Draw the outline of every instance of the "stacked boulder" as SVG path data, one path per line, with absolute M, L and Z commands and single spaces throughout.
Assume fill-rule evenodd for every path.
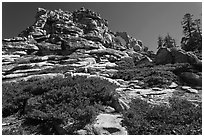
M 3 52 L 11 54 L 18 49 L 19 54 L 23 52 L 27 55 L 37 55 L 41 56 L 50 55 L 71 55 L 72 53 L 76 53 L 81 54 L 85 53 L 95 57 L 100 60 L 101 57 L 105 57 L 109 60 L 118 61 L 124 58 L 128 57 L 133 60 L 129 62 L 136 62 L 143 58 L 136 56 L 131 56 L 130 54 L 139 55 L 145 58 L 147 55 L 141 53 L 143 52 L 142 41 L 136 39 L 131 37 L 125 32 L 113 32 L 108 28 L 108 24 L 107 20 L 103 19 L 99 14 L 92 11 L 88 9 L 83 8 L 72 12 L 68 11 L 56 10 L 49 10 L 41 8 L 38 8 L 37 11 L 34 24 L 29 27 L 25 30 L 20 33 L 17 37 L 10 39 L 3 39 Z M 118 37 L 124 40 L 126 43 L 123 45 Z M 136 57 L 139 60 L 135 60 Z
M 202 65 L 202 61 L 197 58 L 197 56 L 190 52 L 187 52 L 181 49 L 175 48 L 160 48 L 157 52 L 155 60 L 156 64 L 162 64 L 179 63 L 188 63 L 192 65 Z
M 191 52 L 187 52 L 181 49 L 175 48 L 160 48 L 157 53 L 156 55 L 155 62 L 156 64 L 160 64 L 164 65 L 166 64 L 181 63 L 185 63 L 190 64 L 193 68 L 193 70 L 189 70 L 185 72 L 180 73 L 178 74 L 183 81 L 191 85 L 202 86 L 202 73 L 200 75 L 200 72 L 202 72 L 202 62 L 198 57 Z

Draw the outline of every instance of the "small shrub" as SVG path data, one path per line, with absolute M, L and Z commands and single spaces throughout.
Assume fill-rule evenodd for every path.
M 143 88 L 160 87 L 165 88 L 169 86 L 172 82 L 181 83 L 181 82 L 178 76 L 180 74 L 183 72 L 189 71 L 193 68 L 187 63 L 178 63 L 176 64 L 157 65 L 149 64 L 142 64 L 137 66 L 133 69 L 119 69 L 118 72 L 113 75 L 113 78 L 117 78 L 125 80 L 131 80 L 136 79 L 144 82 L 146 84 L 142 86 Z
M 192 135 L 202 134 L 202 114 L 201 103 L 200 105 L 196 107 L 190 102 L 186 100 L 177 98 L 171 98 L 170 101 L 170 107 L 164 106 L 155 106 L 151 105 L 146 102 L 139 99 L 136 99 L 132 101 L 130 108 L 127 112 L 124 112 L 123 117 L 124 115 L 123 125 L 127 127 L 128 133 L 132 135 L 168 135 L 172 134 L 183 135 L 187 135 L 194 134 Z
M 56 78 L 54 79 L 50 79 L 38 81 L 36 80 L 26 81 L 18 83 L 7 83 L 2 85 L 3 97 L 3 101 L 2 106 L 3 118 L 16 113 L 20 112 L 20 116 L 26 120 L 24 121 L 34 121 L 38 124 L 35 125 L 40 125 L 47 129 L 54 129 L 54 125 L 59 124 L 63 124 L 69 134 L 74 134 L 75 131 L 84 127 L 87 123 L 91 123 L 96 114 L 100 111 L 97 107 L 104 104 L 107 105 L 111 100 L 112 93 L 110 93 L 104 88 L 97 88 L 92 85 L 90 81 L 82 80 L 82 81 L 65 78 Z M 27 122 L 27 126 L 29 126 L 29 122 Z M 46 122 L 48 124 L 42 124 Z M 48 132 L 47 134 L 53 134 Z

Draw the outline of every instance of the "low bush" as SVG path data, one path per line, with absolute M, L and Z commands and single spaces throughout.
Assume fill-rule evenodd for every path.
M 124 112 L 123 117 L 124 115 L 124 120 L 122 121 L 124 126 L 127 127 L 128 133 L 132 135 L 171 135 L 169 134 L 176 135 L 193 135 L 202 134 L 202 104 L 195 106 L 190 102 L 186 100 L 177 98 L 172 98 L 168 101 L 170 102 L 170 107 L 165 106 L 151 105 L 144 101 L 140 99 L 136 99 L 132 101 L 130 108 L 128 111 Z
M 183 72 L 189 71 L 191 68 L 191 66 L 189 64 L 185 63 L 179 63 L 175 64 L 159 65 L 148 64 L 144 64 L 136 66 L 134 69 L 119 69 L 117 73 L 113 75 L 113 78 L 117 78 L 125 80 L 139 80 L 144 82 L 145 83 L 142 87 L 144 88 L 159 87 L 165 88 L 169 86 L 172 82 L 180 83 L 181 82 L 178 76 Z
M 85 80 L 83 81 L 75 81 L 73 79 L 63 78 L 57 78 L 51 79 L 38 81 L 34 80 L 24 82 L 16 83 L 7 83 L 2 85 L 2 93 L 3 97 L 2 108 L 3 117 L 6 117 L 15 113 L 19 112 L 21 118 L 23 118 L 27 121 L 35 121 L 36 125 L 41 125 L 48 130 L 49 129 L 54 129 L 55 124 L 61 124 L 66 127 L 67 133 L 72 134 L 78 129 L 80 129 L 87 124 L 91 122 L 94 117 L 99 111 L 100 106 L 104 104 L 107 105 L 108 102 L 111 101 L 111 94 L 102 87 L 99 92 L 90 82 Z M 26 122 L 28 127 L 30 122 Z M 51 132 L 47 134 L 52 134 Z

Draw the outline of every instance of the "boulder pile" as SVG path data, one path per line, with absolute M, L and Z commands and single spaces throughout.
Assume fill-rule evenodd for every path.
M 157 52 L 155 62 L 157 64 L 163 64 L 180 63 L 188 63 L 192 65 L 202 67 L 202 61 L 198 59 L 198 57 L 191 52 L 187 52 L 181 49 L 175 48 L 160 48 Z

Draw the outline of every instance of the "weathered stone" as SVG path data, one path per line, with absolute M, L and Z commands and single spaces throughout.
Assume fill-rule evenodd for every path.
M 77 130 L 77 134 L 80 135 L 87 135 L 88 134 L 87 130 L 81 129 L 79 130 Z
M 2 76 L 2 80 L 13 79 L 27 76 L 29 74 L 25 73 L 20 73 L 18 74 L 9 74 L 5 76 Z
M 140 45 L 140 47 L 143 47 L 143 44 L 141 40 L 137 40 L 138 45 Z
M 2 55 L 2 62 L 11 62 L 16 61 L 14 60 L 20 57 L 20 55 Z
M 43 43 L 38 43 L 37 45 L 39 49 L 38 53 L 36 54 L 41 55 L 51 55 L 60 53 L 61 49 L 61 45 L 53 44 L 45 42 L 41 42 Z
M 129 88 L 136 89 L 141 89 L 141 86 L 137 85 L 133 83 L 130 84 L 126 86 Z
M 198 57 L 192 53 L 190 52 L 187 52 L 187 56 L 188 56 L 188 61 L 190 64 L 192 64 L 192 65 L 197 65 L 200 64 L 201 61 L 201 65 L 202 65 L 202 63 L 201 60 L 198 59 Z M 202 67 L 202 66 L 201 67 Z
M 13 74 L 20 73 L 30 73 L 37 72 L 42 70 L 42 68 L 40 69 L 33 69 L 21 70 L 17 70 L 12 72 Z
M 176 49 L 161 48 L 157 53 L 156 57 L 154 53 L 145 49 L 141 41 L 131 37 L 125 32 L 111 32 L 108 27 L 108 22 L 100 17 L 98 14 L 84 8 L 73 12 L 58 10 L 47 10 L 39 7 L 36 15 L 36 19 L 35 23 L 24 31 L 16 38 L 3 40 L 2 73 L 3 82 L 13 82 L 38 80 L 55 79 L 56 77 L 65 78 L 78 84 L 86 84 L 89 90 L 93 90 L 101 92 L 105 91 L 108 95 L 108 101 L 105 107 L 99 108 L 106 113 L 110 113 L 113 115 L 107 114 L 100 114 L 94 123 L 90 123 L 91 129 L 87 131 L 86 126 L 79 130 L 74 132 L 74 134 L 85 135 L 90 134 L 89 131 L 93 133 L 102 135 L 106 134 L 115 135 L 127 135 L 127 131 L 121 125 L 122 116 L 113 114 L 120 113 L 129 109 L 132 99 L 139 98 L 144 100 L 152 104 L 168 104 L 169 98 L 173 96 L 174 88 L 178 87 L 177 83 L 172 82 L 168 89 L 154 88 L 146 89 L 142 89 L 144 82 L 137 80 L 126 81 L 121 79 L 113 79 L 120 66 L 126 69 L 136 68 L 134 65 L 152 63 L 156 59 L 156 64 L 179 63 L 189 63 L 195 67 L 202 68 L 202 61 L 197 58 L 194 54 Z M 184 80 L 199 86 L 198 90 L 194 87 L 182 88 L 185 92 L 194 93 L 195 95 L 185 93 L 185 96 L 198 96 L 201 89 L 201 85 L 202 77 L 200 76 L 201 72 L 196 69 L 193 74 L 189 72 L 180 74 Z M 35 108 L 40 102 L 35 102 L 39 96 L 29 98 L 24 110 L 27 115 L 36 113 L 41 114 L 43 119 L 48 118 L 46 113 L 40 111 Z M 70 124 L 66 125 L 55 124 L 54 129 L 57 134 L 68 134 L 66 130 Z M 52 73 L 35 75 L 37 71 L 45 72 L 55 71 L 59 72 L 58 66 L 63 68 L 62 73 Z M 54 68 L 43 71 L 47 68 Z M 67 69 L 65 71 L 63 67 Z
M 171 51 L 167 48 L 161 48 L 157 51 L 155 60 L 156 64 L 165 64 L 172 63 L 173 59 L 172 54 L 171 56 Z
M 113 97 L 111 106 L 118 112 L 121 112 L 129 109 L 130 108 L 129 104 L 122 99 L 117 97 L 118 96 L 114 97 Z
M 142 48 L 139 44 L 135 44 L 131 47 L 133 47 L 134 51 L 139 52 L 143 49 Z
M 70 66 L 74 66 L 79 67 L 89 66 L 95 64 L 96 64 L 95 58 L 83 58 L 85 59 L 80 59 L 80 61 L 79 61 L 74 64 L 75 63 L 71 64 L 70 65 Z
M 175 90 L 171 89 L 162 89 L 155 91 L 151 89 L 144 89 L 140 91 L 140 95 L 141 94 L 145 95 L 143 94 L 148 95 L 157 95 L 166 94 L 168 92 L 172 92 Z
M 161 88 L 156 87 L 152 88 L 152 90 L 157 91 L 162 91 L 162 88 Z
M 172 57 L 173 55 L 174 61 L 172 62 L 177 63 L 188 63 L 188 57 L 186 52 L 182 50 L 172 49 L 171 51 Z
M 101 68 L 99 72 L 102 74 L 107 74 L 108 76 L 106 77 L 112 78 L 114 75 L 115 74 L 119 71 L 115 69 L 107 69 L 101 70 Z
M 62 54 L 65 55 L 70 54 L 74 52 L 79 49 L 91 50 L 94 49 L 98 49 L 102 46 L 99 44 L 97 44 L 93 42 L 88 40 L 78 41 L 73 41 L 70 39 L 71 40 L 63 41 L 61 48 L 62 46 Z
M 29 69 L 33 68 L 33 65 L 29 64 L 22 64 L 15 66 L 9 70 L 7 71 L 11 71 L 22 70 Z
M 26 39 L 22 37 L 13 37 L 15 38 L 4 39 L 1 41 L 8 42 L 14 42 L 25 41 Z
M 95 29 L 97 26 L 97 22 L 91 18 L 84 17 L 86 18 L 82 18 L 80 21 L 80 23 L 87 25 L 88 29 Z
M 136 63 L 137 65 L 144 64 L 152 63 L 153 62 L 149 57 L 145 56 L 143 57 L 138 61 Z
M 100 56 L 107 55 L 111 55 L 115 56 L 119 58 L 126 56 L 128 56 L 126 53 L 112 49 L 108 48 L 105 49 L 91 50 L 84 52 L 91 55 L 93 55 L 94 54 Z
M 10 42 L 3 45 L 3 46 L 8 49 L 23 50 L 30 50 L 37 51 L 40 49 L 34 44 L 29 44 L 25 42 Z
M 182 74 L 181 72 L 180 78 L 181 76 L 182 80 L 191 85 L 202 86 L 202 77 L 194 73 L 190 72 L 183 72 Z
M 115 36 L 108 33 L 105 33 L 104 36 L 105 41 L 109 44 L 113 42 L 113 37 Z M 107 48 L 108 48 L 108 47 L 107 46 Z
M 105 107 L 104 108 L 106 113 L 111 113 L 115 112 L 115 109 L 113 107 L 107 106 Z
M 75 33 L 79 35 L 82 35 L 83 34 L 83 30 L 75 26 L 66 26 L 62 25 L 64 26 L 58 25 L 57 27 L 61 29 L 62 29 L 62 33 L 65 34 L 70 34 Z M 57 24 L 56 23 L 56 25 L 57 25 Z
M 170 88 L 174 88 L 179 87 L 177 86 L 179 85 L 174 82 L 173 81 L 169 87 Z
M 132 80 L 128 82 L 129 84 L 132 83 L 136 84 L 140 81 L 138 80 Z
M 186 86 L 182 86 L 181 89 L 186 90 L 191 88 L 192 87 Z
M 128 55 L 129 56 L 133 58 L 134 58 L 134 59 L 136 62 L 142 59 L 143 56 L 144 58 L 144 55 L 140 53 L 133 51 L 135 50 L 129 49 L 131 50 L 127 50 L 125 51 Z
M 48 60 L 48 56 L 35 56 L 37 57 L 30 58 L 30 62 L 33 63 L 47 61 Z
M 187 92 L 197 94 L 199 93 L 198 90 L 190 88 L 186 90 Z
M 128 32 L 116 32 L 115 36 L 119 36 L 125 40 L 125 41 L 127 45 L 130 41 L 130 36 L 126 33 Z
M 21 56 L 26 55 L 28 54 L 24 51 L 16 51 L 12 53 L 15 55 L 20 55 Z
M 94 130 L 97 135 L 127 135 L 127 132 L 125 128 L 121 126 L 121 124 L 122 116 L 120 115 L 105 114 L 101 114 L 97 116 L 95 124 L 93 126 Z
M 140 52 L 142 49 L 142 47 L 140 46 L 135 38 L 132 38 L 129 43 L 128 46 L 128 47 L 133 48 L 134 51 L 136 52 Z
M 85 37 L 85 39 L 97 42 L 99 42 L 103 43 L 104 42 L 103 39 L 102 35 L 100 34 L 89 33 L 83 36 L 84 39 Z

